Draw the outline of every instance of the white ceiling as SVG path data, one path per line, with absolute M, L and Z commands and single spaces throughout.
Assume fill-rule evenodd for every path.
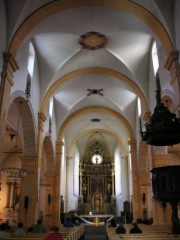
M 101 112 L 101 108 L 107 108 L 118 113 L 128 122 L 135 134 L 137 124 L 136 120 L 137 116 L 137 89 L 133 88 L 133 83 L 135 83 L 148 102 L 148 87 L 149 65 L 151 45 L 153 39 L 159 41 L 151 29 L 140 19 L 129 13 L 114 9 L 105 7 L 92 6 L 86 7 L 79 7 L 59 12 L 48 17 L 35 26 L 25 39 L 24 44 L 28 41 L 32 41 L 35 48 L 38 60 L 41 91 L 42 98 L 48 90 L 57 80 L 74 71 L 89 68 L 89 69 L 96 68 L 101 69 L 98 73 L 95 71 L 86 71 L 81 74 L 74 74 L 71 78 L 60 84 L 53 93 L 55 104 L 57 130 L 60 128 L 62 123 L 73 113 L 82 109 L 89 108 L 98 107 L 99 112 L 87 112 L 76 116 L 65 131 L 68 147 L 75 138 L 78 146 L 82 146 L 83 139 L 87 142 L 87 133 L 96 131 L 100 132 L 107 131 L 106 138 L 112 139 L 112 134 L 114 141 L 110 141 L 113 149 L 117 141 L 122 141 L 127 152 L 128 146 L 128 141 L 130 136 L 127 127 L 124 123 L 108 112 Z M 80 34 L 81 35 L 91 31 L 94 31 L 103 34 L 107 37 L 107 43 L 104 48 L 93 50 L 83 49 L 79 43 Z M 28 7 L 34 10 L 43 3 L 49 1 L 32 1 L 21 1 L 26 3 L 23 8 L 18 20 L 21 23 L 30 10 Z M 157 17 L 162 17 L 157 10 L 154 1 L 146 1 L 140 0 L 133 2 L 138 2 L 141 6 L 146 5 L 152 12 L 156 10 Z M 113 70 L 128 77 L 132 83 L 125 82 L 123 78 L 115 76 L 109 75 L 103 69 Z M 103 96 L 96 94 L 89 96 L 87 89 L 102 89 Z M 102 121 L 95 123 L 90 121 L 93 118 L 98 118 Z M 8 4 L 12 6 L 14 1 L 9 1 Z M 16 17 L 12 14 L 12 19 Z M 78 137 L 81 133 L 81 137 L 77 138 Z

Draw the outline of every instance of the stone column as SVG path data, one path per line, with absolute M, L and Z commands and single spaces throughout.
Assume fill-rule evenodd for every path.
M 61 213 L 60 204 L 60 199 L 61 193 L 60 189 L 61 183 L 61 173 L 62 155 L 62 148 L 64 145 L 64 143 L 62 142 L 56 142 L 56 153 L 55 170 L 54 187 L 54 197 L 53 214 L 53 224 L 59 225 L 60 223 L 60 211 Z
M 163 203 L 160 201 L 156 201 L 158 200 L 153 199 L 153 220 L 154 224 L 164 224 L 168 222 L 168 221 L 164 212 L 166 210 L 163 207 Z M 152 168 L 154 168 L 159 167 L 172 165 L 170 161 L 170 156 L 165 154 L 166 155 L 160 154 L 162 155 L 153 155 L 152 158 Z M 167 151 L 165 149 L 167 147 L 161 147 L 161 152 L 163 152 Z M 154 147 L 153 147 L 154 149 L 156 148 Z M 164 151 L 162 150 L 164 149 Z
M 112 182 L 112 196 L 116 195 L 115 194 L 115 168 L 114 161 L 113 159 L 112 168 L 111 174 Z
M 70 163 L 71 157 L 67 156 L 66 157 L 66 205 L 67 203 L 66 207 L 66 211 L 68 211 L 69 207 L 69 190 L 68 192 L 69 188 L 69 182 L 70 184 L 69 177 L 69 173 Z
M 133 201 L 133 221 L 136 221 L 138 217 L 139 219 L 141 215 L 140 208 L 140 200 L 141 202 L 140 195 L 140 188 L 137 173 L 137 161 L 136 144 L 135 140 L 130 140 L 128 143 L 130 146 L 131 159 L 132 173 L 132 189 L 133 197 L 132 195 Z
M 44 218 L 43 222 L 44 222 L 46 226 L 51 226 L 53 224 L 52 219 L 52 213 L 53 199 L 52 199 L 54 194 L 53 190 L 54 188 L 53 183 L 54 185 L 54 173 L 50 172 L 46 172 L 48 173 L 45 173 L 45 187 L 44 185 L 45 191 L 45 198 L 46 196 L 45 205 L 44 214 Z
M 42 151 L 43 138 L 42 137 L 44 130 L 44 123 L 46 120 L 46 115 L 45 117 L 44 113 L 38 113 L 38 142 L 37 140 L 38 144 L 38 166 L 39 170 L 41 167 Z
M 170 53 L 165 64 L 165 68 L 170 71 L 170 74 L 171 78 L 170 82 L 173 87 L 174 94 L 175 96 L 177 106 L 178 105 L 180 105 L 180 68 L 178 59 L 179 57 L 179 51 L 175 51 Z
M 6 208 L 9 208 L 10 206 L 10 192 L 11 182 L 7 182 L 6 185 L 7 183 L 7 195 Z
M 9 207 L 12 208 L 14 207 L 14 190 L 15 184 L 16 183 L 12 182 L 10 184 L 10 202 Z
M 36 222 L 37 218 L 38 218 L 37 205 L 38 198 L 37 193 L 38 178 L 37 177 L 37 156 L 22 156 L 21 158 L 22 164 L 22 168 L 26 170 L 27 172 L 26 176 L 21 177 L 21 190 L 20 194 L 19 211 L 19 221 L 24 223 L 26 225 L 24 226 L 29 226 L 31 223 Z M 25 197 L 26 199 L 26 205 L 26 209 L 25 206 Z
M 4 62 L 3 65 L 3 69 L 1 75 L 0 94 L 0 137 L 0 141 L 2 144 L 0 144 L 0 159 L 2 159 L 2 156 L 3 141 L 6 129 L 8 112 L 9 108 L 9 101 L 11 93 L 11 87 L 12 87 L 14 83 L 13 80 L 13 76 L 14 72 L 18 69 L 18 66 L 12 54 L 7 52 L 3 54 L 3 58 Z

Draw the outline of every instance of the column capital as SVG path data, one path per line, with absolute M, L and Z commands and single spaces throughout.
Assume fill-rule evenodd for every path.
M 56 153 L 58 154 L 62 154 L 62 148 L 64 145 L 63 141 L 57 141 L 56 144 Z
M 128 145 L 132 146 L 131 147 L 130 152 L 131 150 L 131 152 L 136 150 L 136 140 L 135 139 L 131 139 L 128 141 Z
M 66 156 L 66 161 L 70 161 L 72 158 L 73 157 Z
M 143 120 L 146 122 L 150 122 L 151 114 L 151 112 L 145 112 L 144 117 L 143 115 Z
M 44 113 L 40 112 L 38 114 L 38 127 L 40 131 L 41 129 L 42 133 L 44 129 L 43 128 L 44 122 L 46 121 L 46 117 Z
M 5 52 L 3 54 L 4 65 L 3 66 L 2 79 L 5 79 L 6 78 L 9 82 L 12 87 L 13 85 L 14 84 L 12 78 L 13 80 L 13 73 L 17 70 L 19 69 L 18 65 L 15 59 L 12 54 L 13 53 Z
M 41 122 L 45 122 L 47 118 L 46 117 L 44 113 L 40 112 L 38 114 L 38 120 Z

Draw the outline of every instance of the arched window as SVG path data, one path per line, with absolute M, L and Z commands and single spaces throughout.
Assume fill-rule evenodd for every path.
M 52 130 L 52 118 L 53 114 L 54 100 L 52 96 L 49 103 L 49 136 L 51 136 Z
M 151 53 L 153 65 L 154 74 L 155 76 L 159 67 L 159 61 L 158 57 L 157 48 L 156 42 L 154 42 L 152 46 L 152 50 Z
M 141 114 L 141 101 L 139 97 L 137 101 L 138 112 L 138 116 L 142 115 Z
M 32 78 L 34 70 L 35 55 L 35 52 L 34 47 L 30 41 L 29 48 L 29 53 L 27 67 L 29 75 L 30 73 L 31 78 Z
M 26 100 L 29 101 L 29 99 L 31 96 L 31 81 L 33 74 L 34 69 L 35 53 L 34 48 L 31 42 L 29 45 L 29 53 L 27 66 L 28 74 L 27 73 L 26 87 L 25 91 L 26 95 Z

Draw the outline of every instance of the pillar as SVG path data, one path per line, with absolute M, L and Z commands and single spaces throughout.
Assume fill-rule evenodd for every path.
M 136 144 L 135 140 L 130 140 L 128 143 L 130 146 L 131 159 L 132 173 L 132 184 L 133 202 L 133 220 L 136 221 L 138 217 L 139 219 L 141 215 L 140 206 L 140 200 L 141 202 L 140 195 L 140 188 L 138 179 L 137 170 L 137 161 Z
M 24 169 L 27 171 L 26 176 L 22 176 L 21 179 L 21 190 L 20 194 L 19 211 L 19 221 L 24 223 L 26 225 L 24 226 L 29 226 L 31 223 L 36 222 L 38 217 L 37 206 L 38 197 L 37 192 L 38 181 L 37 174 L 37 156 L 23 156 L 21 157 L 22 165 L 22 169 Z
M 70 169 L 69 171 L 70 166 L 70 162 L 71 158 L 72 157 L 66 156 L 66 211 L 70 210 L 69 209 L 69 186 L 70 188 L 69 183 L 70 183 L 69 180 L 69 173 Z
M 60 199 L 61 193 L 60 188 L 61 184 L 61 180 L 62 156 L 62 149 L 64 145 L 64 143 L 62 142 L 56 142 L 56 152 L 55 169 L 54 186 L 54 198 L 53 215 L 53 224 L 59 225 L 60 223 L 60 211 L 61 213 L 60 204 Z
M 163 203 L 160 201 L 156 201 L 158 200 L 153 199 L 153 220 L 154 224 L 165 224 L 170 223 L 170 219 L 166 219 L 166 216 L 169 216 L 171 214 L 169 209 L 166 206 L 166 210 L 163 206 Z M 171 161 L 170 156 L 165 154 L 160 154 L 162 155 L 153 155 L 152 158 L 152 168 L 154 168 L 159 167 L 172 165 Z M 166 151 L 166 147 L 161 147 L 161 152 L 167 152 Z M 154 151 L 158 147 L 153 147 Z M 167 210 L 170 213 L 168 214 L 167 215 Z M 164 148 L 164 151 L 163 150 Z

